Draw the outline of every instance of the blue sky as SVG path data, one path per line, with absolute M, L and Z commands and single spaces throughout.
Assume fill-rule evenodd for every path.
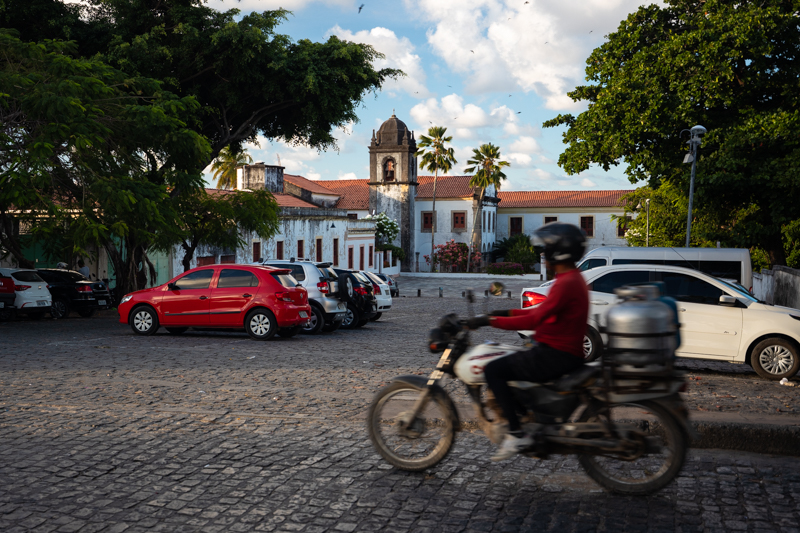
M 286 172 L 320 180 L 368 178 L 368 146 L 371 135 L 393 112 L 420 136 L 432 123 L 449 128 L 458 161 L 451 174 L 462 174 L 472 149 L 487 141 L 500 146 L 504 158 L 511 163 L 503 190 L 585 190 L 633 188 L 618 166 L 607 173 L 596 167 L 576 176 L 568 176 L 555 164 L 564 147 L 559 129 L 541 129 L 542 122 L 563 112 L 581 112 L 582 105 L 573 103 L 565 93 L 583 82 L 586 57 L 630 13 L 646 2 L 639 0 L 359 0 L 209 0 L 209 5 L 217 9 L 238 8 L 244 13 L 285 7 L 294 13 L 278 30 L 296 39 L 326 40 L 331 34 L 350 41 L 369 43 L 387 57 L 375 66 L 399 68 L 408 75 L 398 81 L 387 83 L 377 97 L 369 95 L 357 112 L 361 121 L 337 133 L 340 150 L 320 153 L 312 149 L 264 141 L 248 149 L 254 160 L 276 165 L 279 157 Z

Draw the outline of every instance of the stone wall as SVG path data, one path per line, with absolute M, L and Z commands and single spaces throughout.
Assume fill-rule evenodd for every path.
M 762 273 L 753 273 L 753 290 L 755 297 L 769 304 L 793 308 L 800 309 L 800 270 L 790 268 L 783 266 L 776 266 L 771 270 L 762 270 Z

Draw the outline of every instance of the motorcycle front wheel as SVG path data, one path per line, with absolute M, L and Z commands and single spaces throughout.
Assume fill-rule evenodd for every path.
M 408 471 L 421 471 L 437 464 L 448 454 L 453 444 L 455 433 L 454 420 L 456 420 L 455 408 L 449 398 L 438 395 L 431 395 L 414 420 L 409 423 L 408 419 L 415 403 L 424 391 L 405 383 L 397 382 L 389 385 L 377 393 L 368 411 L 367 424 L 370 439 L 378 452 L 382 457 L 397 468 Z
M 635 434 L 627 439 L 629 446 L 623 452 L 608 452 L 602 455 L 583 454 L 579 456 L 579 462 L 588 475 L 606 489 L 617 493 L 639 495 L 648 494 L 661 489 L 676 477 L 684 464 L 687 451 L 688 437 L 681 426 L 668 409 L 653 401 L 641 401 L 607 406 L 599 402 L 589 405 L 580 418 L 580 422 L 607 422 L 608 418 L 622 427 L 636 427 Z

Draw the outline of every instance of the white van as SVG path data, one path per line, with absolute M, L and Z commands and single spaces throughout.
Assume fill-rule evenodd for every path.
M 646 247 L 614 247 L 596 248 L 587 253 L 578 265 L 578 270 L 585 271 L 602 266 L 626 264 L 646 264 L 676 266 L 694 269 L 715 277 L 734 280 L 752 292 L 752 267 L 749 249 L 721 248 L 668 248 Z

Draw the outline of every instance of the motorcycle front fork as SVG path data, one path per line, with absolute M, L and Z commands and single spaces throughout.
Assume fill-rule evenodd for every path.
M 404 428 L 410 427 L 416 419 L 419 413 L 423 411 L 431 397 L 431 390 L 446 375 L 442 369 L 447 367 L 450 363 L 451 348 L 447 348 L 442 354 L 435 370 L 430 375 L 425 388 L 421 392 L 417 398 L 414 405 L 402 422 Z

